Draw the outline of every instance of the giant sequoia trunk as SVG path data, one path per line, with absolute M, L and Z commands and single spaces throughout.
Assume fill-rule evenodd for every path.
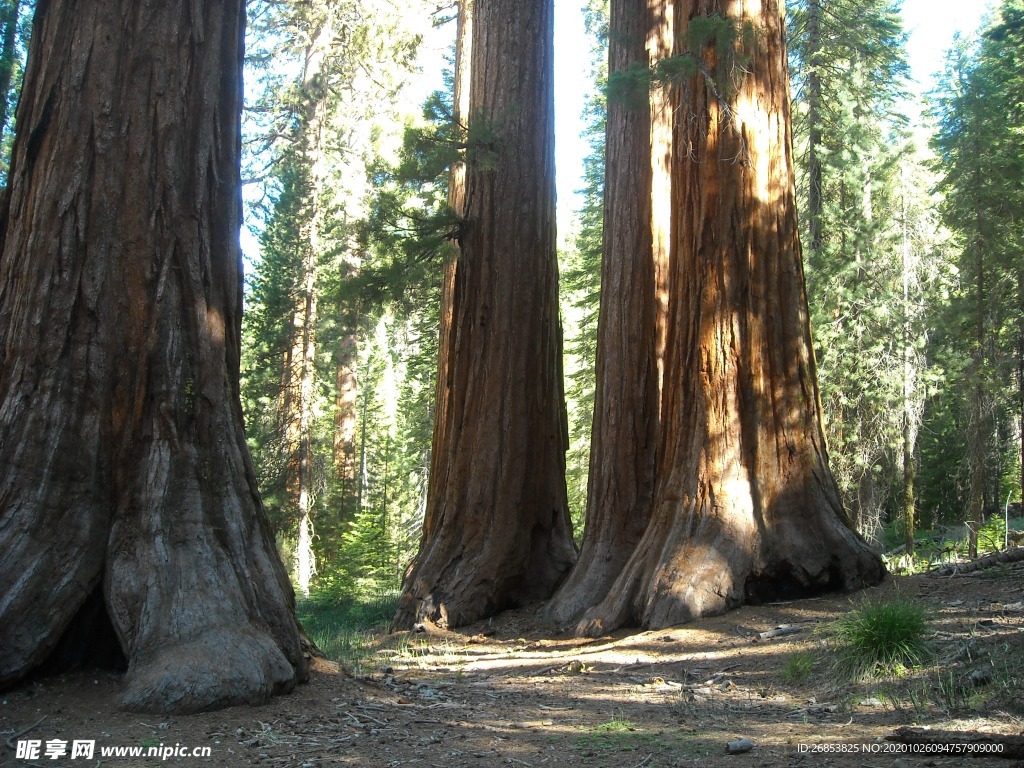
M 603 599 L 646 529 L 653 497 L 658 433 L 659 388 L 659 304 L 658 277 L 663 277 L 662 250 L 655 247 L 655 232 L 664 235 L 668 230 L 666 210 L 658 221 L 653 221 L 653 207 L 668 198 L 669 189 L 661 183 L 658 198 L 653 197 L 655 171 L 663 169 L 669 145 L 655 129 L 664 121 L 663 91 L 655 90 L 654 105 L 649 106 L 644 93 L 608 99 L 601 305 L 598 327 L 595 398 L 585 531 L 578 562 L 547 608 L 549 619 L 560 625 L 579 618 L 586 609 Z M 648 0 L 613 0 L 609 9 L 609 78 L 649 64 L 649 58 L 661 57 L 668 34 L 663 34 L 667 4 Z
M 606 599 L 586 614 L 578 629 L 595 634 L 626 623 L 662 627 L 723 611 L 742 603 L 866 585 L 883 578 L 883 564 L 845 523 L 837 489 L 829 471 L 822 432 L 794 205 L 790 117 L 782 12 L 776 0 L 696 0 L 677 14 L 677 39 L 687 39 L 688 26 L 697 18 L 718 15 L 734 23 L 748 60 L 716 59 L 713 45 L 693 53 L 702 71 L 680 84 L 674 159 L 674 224 L 669 328 L 657 484 L 651 524 Z
M 565 488 L 566 419 L 563 398 L 555 248 L 552 61 L 553 8 L 550 0 L 474 0 L 472 8 L 469 121 L 464 223 L 450 297 L 451 324 L 439 373 L 448 394 L 439 408 L 426 517 L 421 548 L 406 576 L 394 626 L 406 627 L 423 618 L 453 627 L 524 602 L 549 597 L 575 559 Z
M 243 432 L 238 388 L 241 298 L 239 147 L 244 3 L 240 0 L 206 3 L 51 0 L 38 5 L 8 189 L 0 229 L 0 685 L 16 681 L 44 661 L 65 634 L 80 645 L 101 642 L 99 631 L 75 618 L 90 594 L 100 594 L 128 664 L 125 707 L 177 713 L 265 700 L 289 689 L 306 674 L 289 584 L 264 517 Z

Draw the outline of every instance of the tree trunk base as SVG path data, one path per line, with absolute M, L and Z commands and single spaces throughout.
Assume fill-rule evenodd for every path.
M 586 613 L 575 629 L 578 635 L 596 637 L 625 625 L 637 625 L 649 630 L 683 624 L 702 617 L 718 615 L 746 604 L 812 597 L 829 592 L 858 590 L 881 582 L 886 573 L 880 557 L 836 518 L 817 527 L 805 519 L 802 532 L 786 526 L 759 549 L 752 549 L 724 536 L 709 519 L 693 526 L 705 533 L 689 540 L 685 535 L 691 526 L 678 521 L 668 529 L 653 523 L 606 599 Z
M 169 714 L 188 714 L 237 705 L 258 705 L 267 703 L 272 696 L 290 691 L 295 685 L 296 671 L 268 636 L 253 630 L 229 630 L 221 628 L 207 632 L 198 639 L 175 646 L 162 646 L 154 656 L 133 658 L 127 677 L 127 687 L 120 704 L 129 711 Z
M 624 564 L 625 557 L 613 557 L 610 551 L 600 552 L 589 551 L 590 557 L 584 557 L 589 552 L 585 549 L 578 562 L 546 607 L 544 613 L 546 619 L 559 629 L 569 626 L 580 619 L 583 615 L 606 595 Z

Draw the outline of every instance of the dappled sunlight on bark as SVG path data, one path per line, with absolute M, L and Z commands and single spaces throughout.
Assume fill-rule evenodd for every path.
M 737 67 L 727 78 L 703 72 L 681 83 L 676 111 L 675 155 L 674 226 L 668 345 L 657 486 L 652 522 L 607 598 L 584 617 L 577 631 L 595 635 L 625 623 L 660 627 L 733 608 L 745 601 L 832 589 L 851 589 L 877 582 L 884 573 L 880 560 L 846 526 L 837 490 L 827 466 L 809 332 L 794 200 L 787 74 L 781 11 L 776 3 L 706 2 L 690 7 L 690 19 L 717 12 L 754 29 L 733 65 L 705 49 L 699 56 L 706 66 Z M 684 37 L 689 18 L 677 20 L 677 36 Z
M 424 619 L 455 627 L 529 601 L 549 597 L 576 560 L 565 483 L 566 422 L 561 361 L 561 328 L 558 313 L 554 189 L 552 58 L 553 12 L 547 0 L 511 4 L 478 0 L 472 4 L 468 115 L 471 150 L 467 153 L 464 198 L 466 220 L 458 240 L 460 254 L 445 285 L 437 413 L 424 533 L 419 552 L 405 576 L 401 601 L 393 623 L 405 629 Z

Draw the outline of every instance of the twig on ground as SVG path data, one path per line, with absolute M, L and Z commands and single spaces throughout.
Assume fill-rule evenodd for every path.
M 6 739 L 6 746 L 10 749 L 15 750 L 16 748 L 15 741 L 21 736 L 25 735 L 33 730 L 46 720 L 47 715 L 42 715 L 37 721 Z

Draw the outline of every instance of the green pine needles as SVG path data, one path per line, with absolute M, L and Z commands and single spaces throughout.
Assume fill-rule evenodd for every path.
M 866 602 L 833 624 L 834 636 L 835 667 L 840 673 L 853 679 L 859 679 L 876 675 L 898 675 L 905 669 L 921 665 L 930 656 L 926 633 L 927 628 L 926 611 L 923 607 L 905 598 L 896 598 L 877 602 Z
M 623 104 L 630 109 L 640 110 L 647 108 L 649 91 L 655 87 L 666 88 L 701 74 L 718 98 L 727 98 L 735 89 L 750 60 L 749 52 L 757 42 L 756 28 L 750 21 L 740 24 L 718 15 L 693 18 L 687 26 L 682 52 L 657 62 L 652 68 L 637 64 L 625 70 L 609 75 L 606 88 L 608 99 Z

